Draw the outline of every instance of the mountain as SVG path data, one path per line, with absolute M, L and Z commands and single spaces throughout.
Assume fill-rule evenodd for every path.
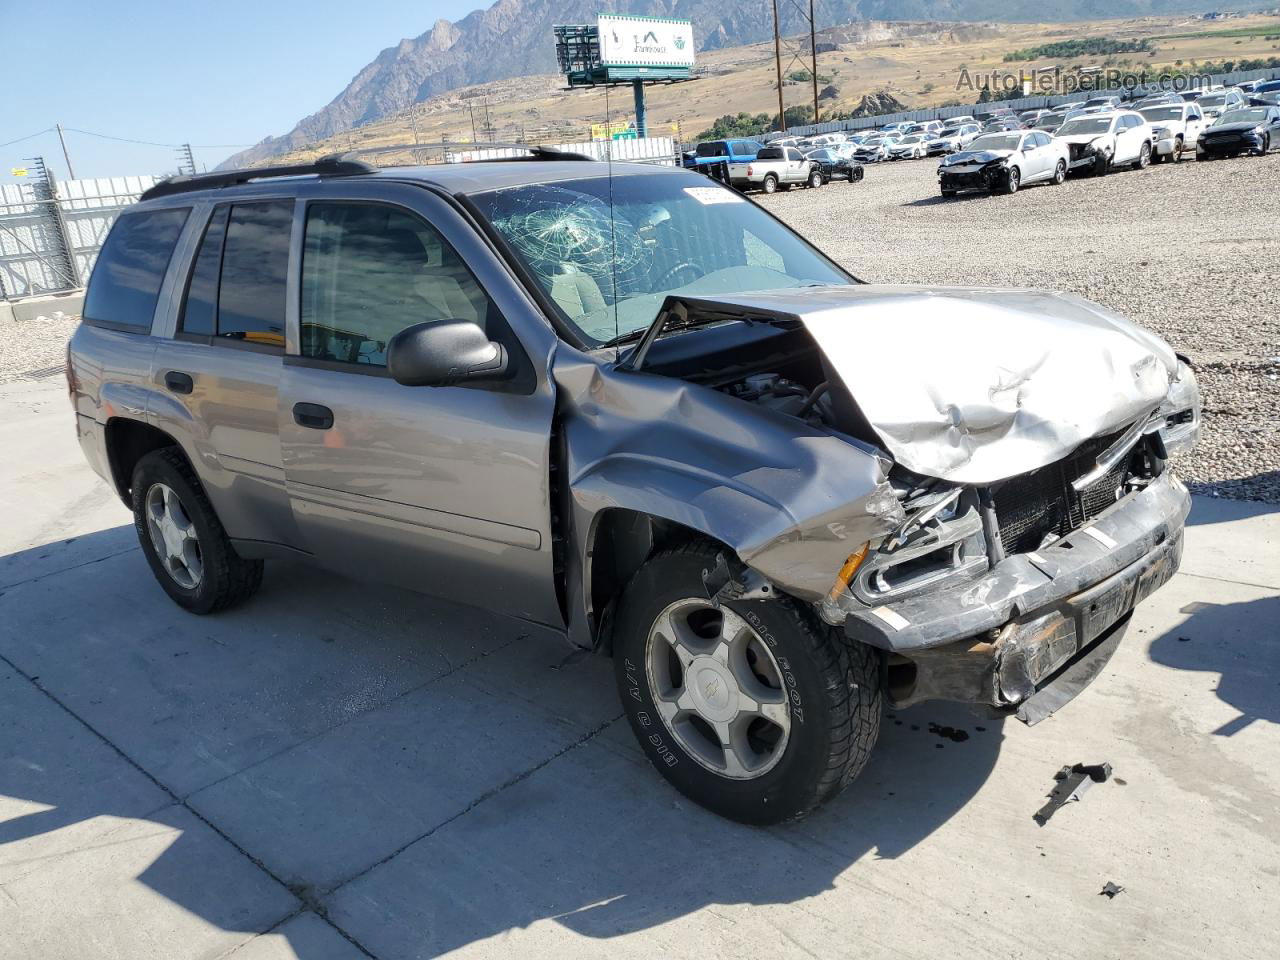
M 324 108 L 300 121 L 293 130 L 281 137 L 271 137 L 223 162 L 222 167 L 248 166 L 393 113 L 453 88 L 519 76 L 557 71 L 552 30 L 555 24 L 592 23 L 601 11 L 692 19 L 698 49 L 710 50 L 762 41 L 772 36 L 772 0 L 584 0 L 499 0 L 486 9 L 473 12 L 454 24 L 440 19 L 426 33 L 383 50 Z M 1028 22 L 1094 19 L 1199 10 L 1205 5 L 1195 0 L 865 0 L 823 0 L 817 7 L 819 27 L 865 19 Z M 807 33 L 808 25 L 790 0 L 778 3 L 783 34 Z

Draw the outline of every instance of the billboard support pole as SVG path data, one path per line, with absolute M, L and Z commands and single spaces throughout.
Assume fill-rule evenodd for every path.
M 636 135 L 640 138 L 648 137 L 644 80 L 634 79 L 633 86 L 636 120 Z

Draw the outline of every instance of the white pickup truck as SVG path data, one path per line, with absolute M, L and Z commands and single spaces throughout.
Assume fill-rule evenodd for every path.
M 1161 162 L 1179 162 L 1185 151 L 1194 151 L 1201 133 L 1207 124 L 1201 108 L 1196 101 L 1152 105 L 1143 107 L 1138 110 L 1152 128 L 1153 152 L 1156 159 Z
M 771 194 L 781 188 L 786 189 L 799 184 L 817 187 L 824 183 L 824 178 L 819 164 L 806 158 L 800 150 L 791 146 L 778 147 L 766 146 L 758 152 L 755 159 L 749 162 L 730 163 L 728 167 L 729 179 L 733 186 L 741 190 L 758 189 Z

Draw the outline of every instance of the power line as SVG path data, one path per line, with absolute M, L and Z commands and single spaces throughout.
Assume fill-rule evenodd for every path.
M 54 128 L 46 128 L 46 129 L 30 135 L 12 140 L 5 143 L 0 143 L 0 148 L 2 148 L 28 140 L 29 140 L 42 135 L 54 132 Z
M 113 141 L 167 148 L 182 148 L 188 146 L 201 149 L 240 148 L 246 148 L 254 146 L 254 144 L 193 144 L 163 143 L 131 138 L 127 138 L 104 134 L 78 128 L 64 127 L 66 131 L 74 132 Z

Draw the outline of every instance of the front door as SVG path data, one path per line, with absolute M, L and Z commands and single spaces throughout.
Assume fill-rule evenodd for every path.
M 304 211 L 296 318 L 280 391 L 279 420 L 286 485 L 301 534 L 319 561 L 349 573 L 496 609 L 548 624 L 563 625 L 553 579 L 549 486 L 549 451 L 554 399 L 550 386 L 521 347 L 498 304 L 479 284 L 466 258 L 490 255 L 474 233 L 445 202 L 420 186 L 352 183 L 311 192 Z M 393 381 L 386 369 L 387 343 L 395 333 L 417 322 L 465 318 L 507 347 L 514 375 L 499 384 L 411 388 Z

